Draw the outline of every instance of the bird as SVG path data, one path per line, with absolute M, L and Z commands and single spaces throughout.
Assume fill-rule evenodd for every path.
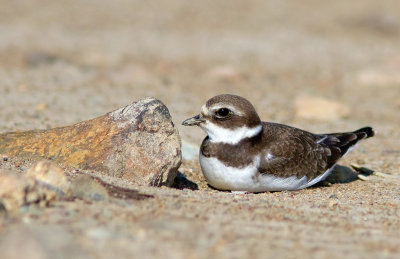
M 223 94 L 212 97 L 202 106 L 200 114 L 183 121 L 183 126 L 199 126 L 207 135 L 200 146 L 199 159 L 201 169 L 209 185 L 219 190 L 244 192 L 291 191 L 306 188 L 324 180 L 332 171 L 339 159 L 345 155 L 362 140 L 374 136 L 374 130 L 370 127 L 364 127 L 352 132 L 346 132 L 323 134 L 316 134 L 294 127 L 273 122 L 263 122 L 260 118 L 252 104 L 246 99 L 240 96 L 229 94 Z

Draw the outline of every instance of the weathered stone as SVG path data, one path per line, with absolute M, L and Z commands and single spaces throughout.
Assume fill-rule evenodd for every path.
M 48 161 L 40 161 L 34 165 L 27 171 L 26 176 L 37 181 L 37 183 L 50 190 L 55 192 L 59 196 L 64 196 L 68 194 L 70 186 L 70 184 L 63 170 L 52 162 Z
M 32 179 L 30 179 L 12 172 L 0 171 L 0 206 L 7 211 L 12 211 L 16 209 L 25 204 L 27 201 L 26 197 L 35 189 L 36 182 Z M 34 197 L 30 196 L 31 200 Z M 39 199 L 39 197 L 36 198 Z
M 109 201 L 109 193 L 112 193 L 114 198 L 129 199 L 135 199 L 140 200 L 152 197 L 151 195 L 142 194 L 135 190 L 131 189 L 126 189 L 104 182 L 98 178 L 86 174 L 80 175 L 71 181 L 68 180 L 63 170 L 51 161 L 40 161 L 31 167 L 23 174 L 12 171 L 0 171 L 0 211 L 4 210 L 9 212 L 14 211 L 23 206 L 28 206 L 35 204 L 42 206 L 49 205 L 51 201 L 64 199 L 77 198 L 89 201 Z
M 110 176 L 121 177 L 140 184 L 149 184 L 157 186 L 164 185 L 172 185 L 181 161 L 180 137 L 177 130 L 173 124 L 167 107 L 158 100 L 153 98 L 145 98 L 103 116 L 69 126 L 56 128 L 48 130 L 37 130 L 22 132 L 16 132 L 0 134 L 0 153 L 12 157 L 18 156 L 22 158 L 39 159 L 46 158 L 70 166 L 82 169 L 96 170 Z
M 350 111 L 349 107 L 344 104 L 338 102 L 317 97 L 305 96 L 301 96 L 296 99 L 295 104 L 296 117 L 304 119 L 326 120 L 335 120 L 344 118 L 350 115 Z
M 26 174 L 21 174 L 10 171 L 0 171 L 0 206 L 7 211 L 14 211 L 22 206 L 34 204 L 47 205 L 51 201 L 62 198 L 69 194 L 69 183 L 61 168 L 58 167 L 52 163 L 47 161 L 42 161 L 30 168 Z

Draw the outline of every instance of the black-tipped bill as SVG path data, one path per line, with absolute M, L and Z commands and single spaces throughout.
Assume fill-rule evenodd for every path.
M 202 119 L 201 115 L 199 115 L 201 114 L 197 115 L 182 122 L 182 125 L 187 126 L 191 126 L 198 125 L 206 120 Z

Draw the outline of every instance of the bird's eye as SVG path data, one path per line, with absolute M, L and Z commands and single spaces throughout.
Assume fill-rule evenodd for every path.
M 229 109 L 225 108 L 221 108 L 216 111 L 216 115 L 219 117 L 226 117 L 231 114 L 231 111 Z

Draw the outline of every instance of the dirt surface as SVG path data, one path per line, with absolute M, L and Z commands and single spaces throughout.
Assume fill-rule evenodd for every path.
M 292 258 L 307 257 L 398 258 L 400 254 L 400 84 L 400 4 L 396 1 L 337 1 L 330 3 L 323 1 L 178 1 L 43 1 L 1 1 L 0 18 L 0 132 L 50 128 L 74 123 L 101 115 L 146 96 L 157 97 L 167 105 L 185 143 L 195 146 L 200 144 L 205 134 L 199 129 L 179 126 L 185 118 L 198 114 L 201 106 L 209 98 L 220 93 L 232 93 L 246 97 L 254 104 L 263 120 L 285 123 L 315 132 L 331 132 L 353 130 L 366 125 L 375 127 L 377 135 L 361 144 L 339 163 L 345 166 L 357 163 L 391 175 L 387 177 L 370 176 L 368 181 L 357 181 L 310 188 L 301 191 L 252 194 L 239 194 L 218 191 L 208 187 L 201 173 L 196 158 L 184 161 L 178 181 L 181 189 L 136 186 L 121 180 L 102 179 L 125 188 L 137 189 L 149 198 L 138 199 L 123 196 L 109 201 L 90 202 L 81 200 L 57 202 L 46 208 L 29 206 L 12 215 L 0 214 L 0 243 L 2 254 L 12 258 L 64 258 L 68 257 L 131 258 L 200 258 L 279 257 Z M 304 119 L 296 115 L 295 101 L 300 96 L 312 96 L 334 101 L 349 108 L 350 113 L 340 118 Z M 11 159 L 2 162 L 0 167 L 23 171 L 29 166 L 29 161 L 22 162 Z M 66 169 L 71 178 L 75 173 Z

